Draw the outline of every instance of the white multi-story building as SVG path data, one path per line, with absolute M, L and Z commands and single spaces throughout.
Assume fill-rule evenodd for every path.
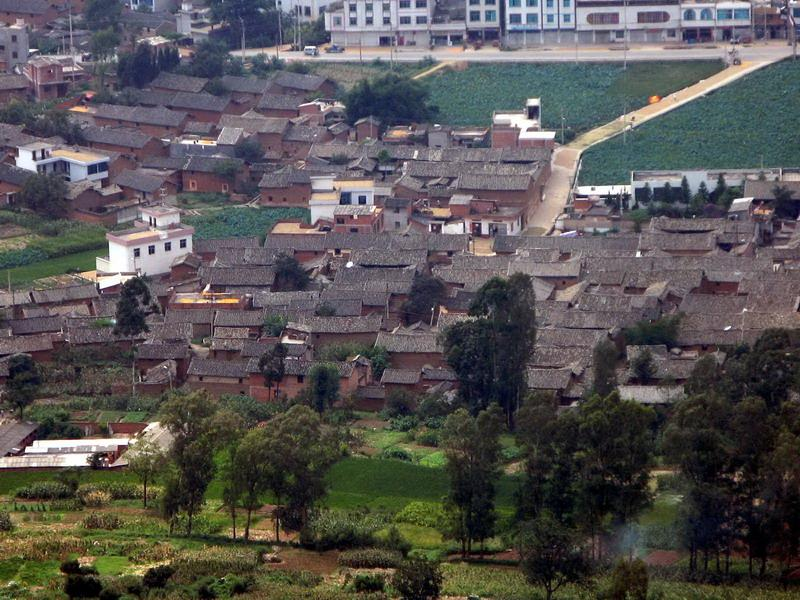
M 681 24 L 682 36 L 685 41 L 703 41 L 726 40 L 734 38 L 751 31 L 752 23 L 752 10 L 750 2 L 737 1 L 709 2 L 705 1 L 683 1 L 681 5 Z
M 109 256 L 96 258 L 96 268 L 98 272 L 106 274 L 122 274 L 155 275 L 167 273 L 176 259 L 192 252 L 192 239 L 194 228 L 180 223 L 180 210 L 167 206 L 154 206 L 141 209 L 141 221 L 136 227 L 127 230 L 106 233 Z
M 23 20 L 18 19 L 15 24 L 3 26 L 0 26 L 0 71 L 11 72 L 18 65 L 24 64 L 28 61 L 29 49 L 29 36 L 27 26 Z
M 649 42 L 672 41 L 679 39 L 678 32 L 681 24 L 680 15 L 680 5 L 674 0 L 576 0 L 576 25 L 579 33 L 580 41 L 595 43 L 622 42 Z
M 362 206 L 367 207 L 375 205 L 375 182 L 370 178 L 359 179 L 353 178 L 337 179 L 335 175 L 311 176 L 311 187 L 312 191 L 309 201 L 310 219 L 312 224 L 321 219 L 333 222 L 336 206 Z
M 507 4 L 505 12 L 505 26 L 507 42 L 512 45 L 526 45 L 536 43 L 558 43 L 564 41 L 572 41 L 575 27 L 575 0 L 505 0 Z
M 110 159 L 107 155 L 75 147 L 58 147 L 53 144 L 42 142 L 34 142 L 17 148 L 16 166 L 31 171 L 41 174 L 57 173 L 62 175 L 66 181 L 74 183 L 86 180 L 95 181 L 101 181 L 108 178 L 109 163 Z
M 501 34 L 500 3 L 508 0 L 467 0 L 466 12 L 467 22 L 467 31 L 470 39 L 494 40 L 499 39 Z

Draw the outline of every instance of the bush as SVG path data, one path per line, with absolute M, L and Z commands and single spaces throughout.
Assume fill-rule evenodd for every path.
M 146 588 L 164 588 L 166 585 L 170 577 L 174 574 L 175 570 L 171 565 L 160 565 L 155 567 L 148 569 L 143 576 L 142 583 Z
M 340 566 L 359 569 L 364 568 L 397 568 L 401 563 L 403 558 L 401 553 L 394 550 L 390 550 L 381 548 L 362 548 L 364 549 L 349 550 L 341 553 L 338 558 L 338 563 Z
M 102 590 L 102 585 L 100 581 L 97 577 L 81 575 L 69 574 L 65 582 L 64 591 L 69 598 L 93 598 L 98 597 Z
M 67 485 L 59 482 L 51 481 L 41 481 L 32 483 L 16 490 L 15 497 L 22 499 L 45 500 L 52 500 L 67 499 L 73 497 L 74 493 L 73 489 Z
M 106 492 L 98 490 L 93 490 L 85 493 L 81 496 L 79 498 L 83 505 L 90 508 L 101 508 L 108 505 L 111 500 L 111 495 Z
M 412 548 L 411 543 L 403 537 L 399 530 L 396 526 L 392 525 L 389 529 L 387 535 L 381 542 L 381 546 L 387 549 L 398 552 L 404 557 L 409 553 Z
M 431 430 L 427 429 L 418 433 L 415 439 L 418 444 L 425 446 L 433 447 L 437 447 L 440 445 L 441 437 L 440 433 L 435 430 Z
M 648 582 L 648 575 L 647 568 L 644 562 L 638 559 L 630 562 L 623 559 L 619 561 L 613 570 L 610 577 L 608 591 L 601 595 L 608 600 L 647 600 Z
M 258 551 L 254 550 L 235 548 L 213 547 L 207 547 L 200 550 L 183 552 L 172 564 L 175 571 L 173 576 L 176 580 L 183 583 L 193 581 L 206 576 L 217 576 L 228 573 L 239 575 L 252 573 L 260 563 Z
M 372 592 L 380 592 L 384 591 L 385 583 L 384 577 L 379 574 L 357 574 L 353 582 L 353 588 L 357 593 Z
M 405 415 L 407 416 L 402 416 L 391 418 L 387 429 L 394 431 L 406 432 L 415 428 L 418 424 L 418 419 L 412 415 Z
M 413 462 L 413 455 L 407 450 L 403 448 L 397 447 L 389 447 L 384 450 L 381 454 L 381 458 L 386 459 L 390 459 L 399 460 L 407 462 Z
M 442 529 L 447 519 L 443 506 L 439 503 L 414 501 L 408 503 L 402 510 L 395 515 L 394 521 L 398 523 L 406 523 L 422 527 L 428 527 L 436 529 Z
M 312 519 L 310 524 L 301 532 L 300 538 L 301 544 L 307 547 L 312 547 L 318 551 L 322 551 L 336 548 L 341 549 L 368 546 L 374 544 L 374 533 L 385 526 L 385 520 L 380 516 L 351 512 L 323 511 Z
M 404 390 L 396 390 L 389 391 L 386 399 L 384 412 L 388 417 L 393 418 L 411 415 L 414 411 L 416 403 L 415 399 L 412 394 Z
M 14 527 L 13 523 L 10 517 L 10 514 L 6 511 L 0 511 L 0 532 L 8 532 L 13 531 Z
M 656 476 L 657 491 L 662 492 L 683 493 L 686 487 L 684 479 L 677 473 L 661 473 Z
M 91 513 L 82 520 L 82 527 L 85 529 L 91 529 L 114 530 L 121 528 L 123 524 L 122 520 L 117 515 L 104 513 Z
M 397 569 L 392 581 L 392 586 L 400 593 L 402 600 L 428 600 L 432 598 L 438 598 L 442 584 L 442 576 L 439 564 L 422 558 L 414 558 L 406 561 Z

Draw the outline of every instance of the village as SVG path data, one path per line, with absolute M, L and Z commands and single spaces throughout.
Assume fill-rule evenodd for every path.
M 796 509 L 800 491 L 800 378 L 800 168 L 790 143 L 752 141 L 744 158 L 728 145 L 712 161 L 675 142 L 668 124 L 691 122 L 693 112 L 794 71 L 795 3 L 550 0 L 407 2 L 225 2 L 0 0 L 0 548 L 0 598 L 322 598 L 483 599 L 562 598 L 792 598 L 800 579 Z M 575 64 L 537 64 L 547 52 L 572 55 Z M 681 151 L 648 154 L 652 139 Z

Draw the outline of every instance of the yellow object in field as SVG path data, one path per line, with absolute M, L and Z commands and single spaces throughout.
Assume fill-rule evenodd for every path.
M 648 104 L 653 104 L 658 103 L 661 99 L 661 97 L 657 95 L 653 95 L 648 98 Z

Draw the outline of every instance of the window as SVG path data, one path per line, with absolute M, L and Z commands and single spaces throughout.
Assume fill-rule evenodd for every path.
M 526 23 L 529 25 L 538 25 L 538 15 L 534 14 L 527 14 L 526 17 Z
M 415 0 L 415 7 L 419 9 L 420 8 L 426 8 L 427 6 L 427 0 Z
M 571 4 L 571 0 L 563 0 L 563 7 L 566 8 L 570 8 Z
M 705 8 L 707 9 L 702 9 L 700 13 L 700 19 L 703 20 L 708 20 L 710 21 L 714 19 L 713 9 Z M 694 19 L 694 13 L 691 18 Z
M 484 16 L 486 22 L 492 22 L 496 21 L 497 17 L 497 14 L 495 10 L 486 10 Z
M 538 7 L 538 0 L 526 0 L 526 6 L 529 7 Z
M 469 0 L 469 5 L 474 6 L 478 5 L 480 4 L 480 0 Z
M 391 18 L 386 16 L 384 16 L 383 19 L 383 25 L 390 25 L 391 23 Z
M 17 36 L 18 35 L 12 35 L 11 38 L 12 43 L 16 43 L 18 41 Z
M 696 13 L 694 9 L 688 9 L 684 11 L 683 15 L 683 19 L 686 21 L 692 21 L 696 20 Z M 702 11 L 701 14 L 702 16 Z
M 349 24 L 352 26 L 356 26 L 357 24 L 357 18 L 355 17 L 350 17 L 349 20 Z
M 98 172 L 107 172 L 108 170 L 108 163 L 100 163 L 98 166 Z
M 399 3 L 399 8 L 402 9 L 407 9 L 411 7 L 411 0 L 400 0 Z
M 134 258 L 139 258 L 141 254 L 141 252 L 140 248 L 134 248 L 133 254 Z
M 637 23 L 660 23 L 667 22 L 670 18 L 668 13 L 664 11 L 647 11 L 643 12 L 637 12 Z
M 311 9 L 309 6 L 305 6 L 303 9 L 304 16 L 309 17 L 311 16 Z
M 401 225 L 402 224 L 398 221 L 395 221 L 394 224 L 394 228 L 396 229 L 400 229 Z
M 734 19 L 741 20 L 749 20 L 750 16 L 750 10 L 747 8 L 743 8 L 741 9 L 734 9 L 733 13 Z
M 302 375 L 297 375 L 297 382 L 299 383 L 303 383 L 304 381 L 304 376 Z
M 496 0 L 484 0 L 484 4 L 487 5 L 492 6 L 496 5 Z
M 369 13 L 373 12 L 373 3 L 370 2 L 365 4 L 365 9 L 367 13 Z
M 400 16 L 399 21 L 400 25 L 410 25 L 411 23 L 411 17 L 409 16 Z
M 359 195 L 358 198 L 358 204 L 361 205 L 366 205 L 367 201 L 367 196 L 365 195 Z
M 172 246 L 171 242 L 165 242 L 164 247 L 165 252 L 170 252 L 172 247 Z
M 475 22 L 480 21 L 480 11 L 470 11 L 469 15 L 469 19 L 471 22 Z
M 179 247 L 182 249 L 186 248 L 187 246 L 187 239 L 181 239 L 179 243 Z
M 13 59 L 17 59 L 18 57 L 18 52 L 16 51 L 12 51 L 12 57 Z
M 335 26 L 341 26 L 342 24 L 342 18 L 338 16 L 335 16 L 333 21 Z
M 549 8 L 553 8 L 554 6 L 554 0 L 546 0 L 546 7 Z
M 197 184 L 196 180 L 189 180 L 189 187 L 190 191 L 196 191 L 197 189 Z
M 571 21 L 571 15 L 569 14 L 564 14 L 563 17 L 564 23 L 570 23 Z
M 416 19 L 416 24 L 426 24 L 427 22 L 427 16 L 423 15 L 424 16 L 417 16 Z
M 353 13 L 356 12 L 357 12 L 357 5 L 354 3 L 350 3 L 349 6 L 349 12 Z
M 383 2 L 382 5 L 382 11 L 385 12 L 390 12 L 390 3 L 387 2 Z
M 619 13 L 590 13 L 587 17 L 587 23 L 595 25 L 600 25 L 619 24 Z
M 228 193 L 229 191 L 229 186 L 227 183 L 223 183 L 221 186 L 221 192 L 224 193 Z
M 155 253 L 155 245 L 149 245 L 148 248 L 148 255 L 154 255 Z
M 509 23 L 512 24 L 521 24 L 522 20 L 521 19 L 521 14 L 516 13 L 512 13 L 510 14 L 509 15 Z
M 509 0 L 508 2 L 508 6 L 513 8 L 520 7 L 521 5 L 521 0 Z
M 89 165 L 87 169 L 87 173 L 90 175 L 95 174 L 97 174 L 98 170 L 98 165 L 96 164 L 92 164 L 94 165 Z
M 718 20 L 731 20 L 733 15 L 732 9 L 717 9 L 717 16 Z
M 546 16 L 546 21 L 549 25 L 550 24 L 554 23 L 555 18 L 554 15 L 550 14 L 549 14 L 547 15 Z
M 344 224 L 345 221 L 343 217 L 336 217 L 336 224 Z
M 341 192 L 340 199 L 340 205 L 348 205 L 352 204 L 352 193 L 350 192 Z
M 367 16 L 365 19 L 365 24 L 368 25 L 373 25 L 374 20 L 372 16 Z

